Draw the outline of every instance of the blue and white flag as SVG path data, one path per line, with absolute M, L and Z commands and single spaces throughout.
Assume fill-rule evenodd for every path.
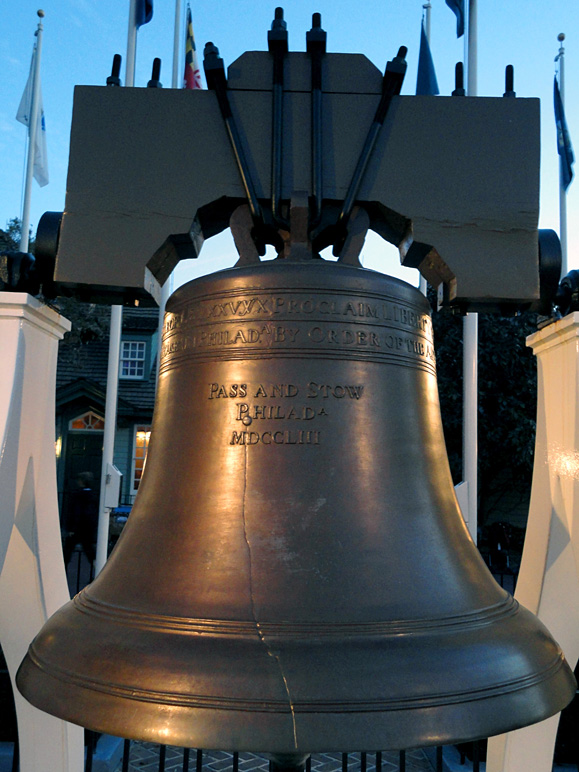
M 43 108 L 40 79 L 38 85 L 38 102 L 37 119 L 35 135 L 34 158 L 33 175 L 40 187 L 48 185 L 49 179 L 47 157 L 46 134 L 45 118 Z M 17 120 L 27 126 L 30 137 L 33 88 L 36 51 L 36 46 L 33 52 L 29 76 L 21 100 L 16 116 Z
M 446 0 L 447 6 L 455 13 L 457 20 L 457 37 L 461 37 L 464 33 L 464 26 L 465 15 L 464 0 Z
M 135 24 L 137 28 L 151 21 L 153 14 L 153 0 L 137 0 L 135 8 Z
M 418 66 L 416 89 L 416 95 L 439 95 L 439 90 L 434 65 L 428 40 L 425 29 L 423 20 L 421 26 L 421 33 Z
M 556 75 L 554 81 L 554 104 L 555 118 L 557 133 L 557 146 L 560 159 L 561 181 L 563 189 L 566 191 L 573 177 L 573 172 L 572 168 L 574 161 L 574 156 L 569 133 L 566 122 L 563 104 Z

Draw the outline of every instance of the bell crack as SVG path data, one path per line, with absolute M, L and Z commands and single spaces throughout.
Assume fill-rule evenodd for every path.
M 296 720 L 294 707 L 287 679 L 285 675 L 279 655 L 271 649 L 255 613 L 254 590 L 253 592 L 252 551 L 247 532 L 245 511 L 246 507 L 247 476 L 248 460 L 248 446 L 245 446 L 243 484 L 242 510 L 243 532 L 244 538 L 247 548 L 249 567 L 249 583 L 250 605 L 251 613 L 256 629 L 259 638 L 265 648 L 268 655 L 274 659 L 278 668 L 287 696 L 292 722 L 292 726 L 294 745 L 295 749 L 298 749 Z

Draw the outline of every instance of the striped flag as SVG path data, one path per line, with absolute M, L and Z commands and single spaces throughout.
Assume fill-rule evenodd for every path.
M 186 38 L 185 61 L 184 81 L 183 88 L 192 90 L 202 89 L 201 76 L 197 58 L 196 48 L 193 30 L 191 10 L 188 4 L 187 8 L 186 25 Z
M 49 179 L 47 158 L 46 129 L 41 90 L 39 81 L 38 86 L 38 104 L 37 119 L 35 135 L 34 158 L 33 175 L 40 187 L 48 185 Z M 20 103 L 16 116 L 17 120 L 28 127 L 29 138 L 30 130 L 35 63 L 37 50 L 34 46 L 29 75 Z
M 421 36 L 419 54 L 416 90 L 416 95 L 439 95 L 439 90 L 434 65 L 428 40 L 425 29 L 423 20 L 421 26 Z
M 465 0 L 446 0 L 447 6 L 455 13 L 457 20 L 457 37 L 461 37 L 464 33 L 464 29 L 465 11 L 464 4 Z
M 573 170 L 574 156 L 569 133 L 565 117 L 564 108 L 556 75 L 554 81 L 554 103 L 555 119 L 557 131 L 557 141 L 558 153 L 560 157 L 561 183 L 564 190 L 566 191 L 573 177 Z

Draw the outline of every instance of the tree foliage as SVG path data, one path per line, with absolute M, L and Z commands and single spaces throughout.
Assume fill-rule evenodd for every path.
M 19 217 L 14 217 L 7 221 L 5 230 L 0 232 L 2 239 L 2 244 L 0 245 L 0 249 L 8 251 L 17 251 L 19 248 L 22 229 L 22 223 Z M 29 238 L 29 252 L 34 253 L 34 239 L 32 227 L 30 227 Z
M 90 341 L 104 338 L 108 334 L 110 318 L 110 308 L 82 302 L 73 298 L 59 297 L 52 305 L 72 323 L 72 328 L 64 337 L 62 345 L 71 346 L 77 348 Z M 20 243 L 22 223 L 18 217 L 14 217 L 7 221 L 5 230 L 0 232 L 0 249 L 8 251 L 17 251 Z M 35 244 L 31 228 L 30 233 L 29 252 L 34 253 Z
M 110 320 L 110 307 L 82 302 L 72 297 L 59 297 L 54 304 L 60 313 L 72 323 L 71 330 L 64 335 L 63 345 L 78 348 L 91 341 L 103 339 L 108 335 Z
M 536 390 L 537 386 L 535 358 L 530 348 L 526 346 L 526 337 L 536 331 L 536 318 L 534 314 L 526 313 L 513 317 L 500 317 L 488 314 L 479 314 L 478 417 L 479 455 L 478 462 L 479 518 L 481 524 L 498 520 L 520 519 L 528 509 L 533 467 L 536 413 Z M 462 342 L 463 318 L 442 312 L 433 312 L 433 319 L 441 409 L 448 454 L 455 484 L 462 479 Z

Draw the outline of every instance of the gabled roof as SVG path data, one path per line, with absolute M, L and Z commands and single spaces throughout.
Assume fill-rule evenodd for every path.
M 67 403 L 73 401 L 81 396 L 104 405 L 107 378 L 109 341 L 108 337 L 94 340 L 78 345 L 67 345 L 66 339 L 60 342 L 56 382 L 57 392 L 57 407 L 61 408 Z M 144 417 L 152 415 L 154 405 L 157 359 L 157 351 L 151 350 L 153 363 L 149 377 L 144 380 L 119 380 L 118 397 L 118 415 Z M 158 309 L 123 309 L 123 335 L 135 332 L 152 334 L 158 329 Z
M 99 410 L 101 405 L 104 405 L 105 397 L 105 392 L 98 383 L 84 378 L 80 378 L 69 382 L 56 388 L 56 407 L 57 409 L 67 404 L 80 399 L 86 400 L 94 404 L 96 409 Z
M 106 397 L 106 391 L 99 383 L 84 378 L 80 378 L 59 387 L 57 385 L 56 394 L 56 407 L 57 409 L 78 401 L 79 402 L 88 403 L 93 410 L 103 415 Z M 130 402 L 118 395 L 117 413 L 121 415 L 133 415 L 135 412 L 135 406 Z M 139 414 L 144 411 L 138 410 Z

